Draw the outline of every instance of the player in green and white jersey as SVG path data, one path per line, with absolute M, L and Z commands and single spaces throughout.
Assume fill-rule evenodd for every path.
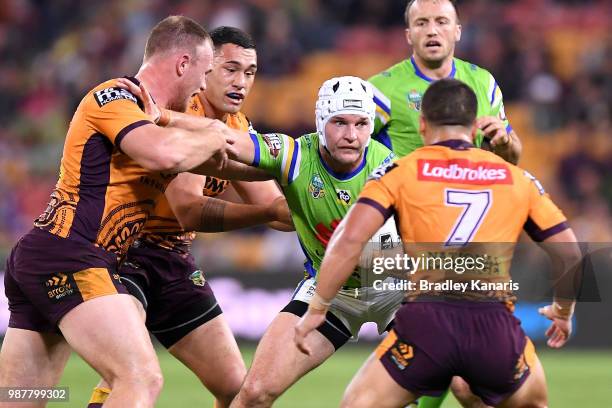
M 386 145 L 400 158 L 424 145 L 419 130 L 419 119 L 422 95 L 433 81 L 449 77 L 461 80 L 474 90 L 478 101 L 477 124 L 479 131 L 474 139 L 475 146 L 484 147 L 489 144 L 491 150 L 513 164 L 517 164 L 522 148 L 520 140 L 510 125 L 505 113 L 501 89 L 492 75 L 486 69 L 454 57 L 455 46 L 461 37 L 461 27 L 456 7 L 453 0 L 409 0 L 405 11 L 406 39 L 413 51 L 412 56 L 368 79 L 374 86 L 374 100 L 377 106 L 373 138 Z M 465 382 L 456 377 L 451 388 L 462 405 L 476 408 L 485 406 L 478 397 L 474 396 Z M 418 408 L 439 408 L 445 396 L 437 398 L 425 397 L 420 399 Z
M 298 285 L 291 300 L 269 326 L 256 351 L 254 360 L 239 394 L 233 402 L 231 407 L 267 407 L 298 379 L 322 363 L 351 338 L 356 336 L 362 324 L 369 321 L 377 322 L 380 333 L 386 330 L 402 300 L 400 292 L 375 290 L 368 284 L 367 265 L 358 268 L 345 284 L 340 296 L 332 304 L 325 324 L 308 339 L 314 351 L 309 357 L 298 351 L 293 341 L 294 327 L 306 310 L 315 291 L 317 273 L 330 237 L 356 199 L 371 172 L 394 157 L 393 153 L 383 145 L 370 139 L 375 111 L 371 85 L 358 77 L 340 77 L 326 81 L 320 89 L 316 109 L 317 132 L 294 139 L 286 135 L 250 133 L 250 140 L 237 139 L 234 145 L 238 160 L 265 170 L 274 176 L 281 186 L 287 200 L 298 236 L 306 256 L 304 279 Z M 377 234 L 375 240 L 382 248 L 400 240 L 393 221 L 384 226 Z
M 406 38 L 413 50 L 412 56 L 368 79 L 374 86 L 375 101 L 377 108 L 374 134 L 374 138 L 389 147 L 398 157 L 402 157 L 423 145 L 418 122 L 422 96 L 432 81 L 447 77 L 459 79 L 473 89 L 477 96 L 478 103 L 477 122 L 480 131 L 475 139 L 475 145 L 480 147 L 484 137 L 489 139 L 494 152 L 508 161 L 517 164 L 521 150 L 521 143 L 506 117 L 501 89 L 495 79 L 486 69 L 454 57 L 455 45 L 461 38 L 461 30 L 456 9 L 451 0 L 413 0 L 408 3 L 405 14 L 406 27 Z

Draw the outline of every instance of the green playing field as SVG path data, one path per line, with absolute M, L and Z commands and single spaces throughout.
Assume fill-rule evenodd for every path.
M 545 368 L 549 386 L 550 406 L 555 408 L 592 407 L 601 407 L 610 406 L 612 397 L 612 352 L 581 352 L 569 350 L 540 351 L 540 356 Z M 299 382 L 282 397 L 275 406 L 282 408 L 318 408 L 337 407 L 345 387 L 353 375 L 365 359 L 371 350 L 365 346 L 347 346 L 341 350 L 327 362 Z M 212 407 L 213 400 L 209 393 L 201 386 L 196 377 L 164 350 L 158 352 L 166 383 L 156 406 L 161 407 Z M 85 407 L 92 388 L 97 380 L 96 374 L 78 357 L 72 355 L 60 385 L 69 387 L 70 399 L 69 403 L 50 403 L 50 407 L 60 408 L 71 407 Z M 246 361 L 250 362 L 254 350 L 252 345 L 243 347 Z M 449 396 L 443 407 L 460 407 L 454 398 Z

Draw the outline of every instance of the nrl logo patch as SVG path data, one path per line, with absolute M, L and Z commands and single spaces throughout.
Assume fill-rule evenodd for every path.
M 268 147 L 270 154 L 276 159 L 278 156 L 282 146 L 281 140 L 279 135 L 274 133 L 272 134 L 266 134 L 262 135 L 264 141 Z
M 422 94 L 417 91 L 413 89 L 409 92 L 407 96 L 408 102 L 408 107 L 413 110 L 418 111 L 422 110 L 421 109 Z
M 200 286 L 204 286 L 206 281 L 206 280 L 202 271 L 200 270 L 196 270 L 191 274 L 189 278 L 194 284 L 195 285 Z
M 336 189 L 336 193 L 338 200 L 341 204 L 348 205 L 350 205 L 352 198 L 349 190 Z
M 323 180 L 321 178 L 318 174 L 316 174 L 312 176 L 308 189 L 313 198 L 317 199 L 325 197 L 325 193 Z

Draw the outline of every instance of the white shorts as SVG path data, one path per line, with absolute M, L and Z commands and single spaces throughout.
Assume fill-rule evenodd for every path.
M 353 340 L 357 340 L 359 331 L 362 325 L 367 322 L 376 322 L 379 334 L 383 333 L 394 318 L 396 312 L 399 308 L 404 297 L 404 291 L 389 291 L 377 290 L 372 287 L 364 287 L 348 290 L 342 289 L 332 301 L 329 311 L 340 320 L 351 333 Z M 291 299 L 309 303 L 315 292 L 316 286 L 315 278 L 306 278 L 299 283 Z M 396 280 L 394 278 L 387 278 L 384 282 Z

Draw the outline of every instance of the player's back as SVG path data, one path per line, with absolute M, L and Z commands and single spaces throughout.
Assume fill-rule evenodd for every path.
M 474 278 L 495 283 L 510 282 L 510 267 L 514 246 L 523 228 L 534 240 L 541 241 L 566 227 L 564 216 L 548 197 L 537 180 L 527 172 L 490 153 L 461 140 L 453 140 L 423 147 L 373 174 L 375 179 L 366 185 L 358 201 L 372 205 L 386 215 L 394 214 L 407 255 L 415 257 L 423 256 L 422 264 L 414 266 L 421 271 L 412 278 L 439 282 L 450 278 L 467 282 Z M 472 296 L 509 300 L 513 299 L 511 286 L 501 286 L 493 291 L 476 289 Z M 466 263 L 466 255 L 471 256 L 470 267 L 457 269 L 457 258 Z M 410 296 L 422 295 L 421 291 L 413 291 Z M 426 294 L 440 294 L 428 289 Z

